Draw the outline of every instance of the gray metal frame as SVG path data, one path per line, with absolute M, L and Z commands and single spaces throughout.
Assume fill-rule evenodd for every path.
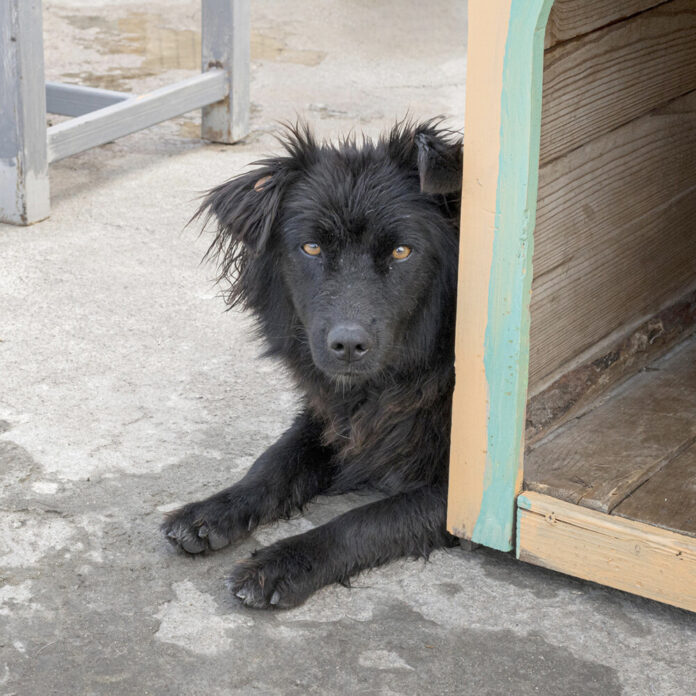
M 202 74 L 140 96 L 88 87 L 44 82 L 41 0 L 0 0 L 0 51 L 4 65 L 0 75 L 0 190 L 0 221 L 27 225 L 47 217 L 50 212 L 48 163 L 105 143 L 195 109 L 202 108 L 202 137 L 216 142 L 235 143 L 248 133 L 249 113 L 250 0 L 202 0 Z M 46 128 L 46 112 L 74 116 L 71 120 Z
M 46 114 L 43 57 L 41 0 L 4 0 L 0 5 L 0 44 L 2 68 L 0 72 L 0 220 L 18 224 L 29 224 L 47 217 L 50 213 L 46 130 L 45 119 Z

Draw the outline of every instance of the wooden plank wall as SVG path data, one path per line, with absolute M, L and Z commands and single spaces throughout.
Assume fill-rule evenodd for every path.
M 541 157 L 532 286 L 529 391 L 532 396 L 573 366 L 581 355 L 591 358 L 593 347 L 609 336 L 631 328 L 681 297 L 696 285 L 696 30 L 696 0 L 673 0 L 661 3 L 644 0 L 556 0 L 547 26 L 541 135 Z
M 585 34 L 658 5 L 669 0 L 556 0 L 550 13 L 545 38 L 545 48 L 549 48 L 556 44 Z

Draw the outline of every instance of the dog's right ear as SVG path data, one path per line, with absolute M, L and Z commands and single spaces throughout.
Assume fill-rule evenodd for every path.
M 307 169 L 316 156 L 317 146 L 311 133 L 305 124 L 288 125 L 280 141 L 286 151 L 287 155 L 254 162 L 256 169 L 234 178 L 210 190 L 206 195 L 193 219 L 203 218 L 206 224 L 211 218 L 217 221 L 217 234 L 208 255 L 220 254 L 224 257 L 241 245 L 253 253 L 260 253 L 269 242 L 285 195 L 288 189 L 302 171 Z
M 215 219 L 217 223 L 217 234 L 209 252 L 224 253 L 229 246 L 242 244 L 249 250 L 256 253 L 261 252 L 268 242 L 281 205 L 282 199 L 288 184 L 293 177 L 286 169 L 279 160 L 266 160 L 261 167 L 230 180 L 210 190 L 204 199 L 195 217 L 203 217 L 206 222 L 210 219 Z

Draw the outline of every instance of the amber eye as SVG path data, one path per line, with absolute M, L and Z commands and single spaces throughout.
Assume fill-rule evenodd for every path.
M 407 258 L 412 252 L 411 248 L 405 245 L 398 245 L 392 252 L 392 257 L 397 260 L 402 260 Z
M 307 254 L 311 256 L 317 256 L 321 254 L 321 250 L 320 246 L 316 243 L 310 242 L 312 243 L 306 243 L 302 245 L 302 250 Z

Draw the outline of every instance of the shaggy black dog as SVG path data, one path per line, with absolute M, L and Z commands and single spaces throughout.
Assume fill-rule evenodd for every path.
M 304 396 L 301 410 L 290 429 L 256 461 L 241 481 L 205 500 L 189 504 L 169 515 L 162 529 L 175 546 L 191 554 L 218 549 L 242 539 L 258 526 L 291 515 L 316 496 L 370 487 L 385 492 L 386 498 L 357 508 L 320 527 L 262 548 L 233 569 L 229 586 L 236 597 L 251 607 L 293 607 L 327 583 L 347 583 L 353 574 L 403 556 L 423 556 L 453 541 L 445 528 L 447 471 L 453 371 L 453 338 L 458 246 L 459 190 L 461 186 L 461 141 L 433 121 L 418 125 L 402 123 L 378 141 L 347 139 L 336 145 L 318 144 L 305 126 L 288 129 L 283 156 L 257 162 L 257 168 L 210 191 L 198 214 L 216 219 L 219 230 L 210 250 L 221 259 L 221 278 L 229 281 L 228 304 L 242 304 L 255 314 L 270 355 L 283 359 Z

